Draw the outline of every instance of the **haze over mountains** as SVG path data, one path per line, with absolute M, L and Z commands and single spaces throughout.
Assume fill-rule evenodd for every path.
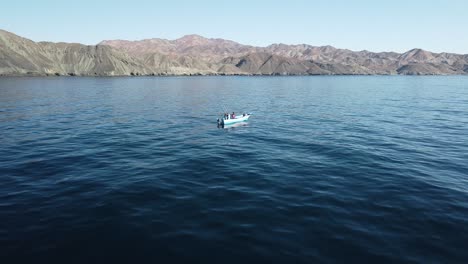
M 409 75 L 441 75 L 468 74 L 468 55 L 445 53 L 434 53 L 419 49 L 414 49 L 404 53 L 386 52 L 353 51 L 326 46 L 318 47 L 304 44 L 298 45 L 273 44 L 266 47 L 257 47 L 240 44 L 230 40 L 205 38 L 197 35 L 188 35 L 175 40 L 151 39 L 137 41 L 117 40 L 106 40 L 94 46 L 70 43 L 35 42 L 0 29 L 0 75 L 23 75 L 27 76 L 46 75 L 106 76 L 137 75 L 322 75 L 339 74 L 362 75 L 375 74 L 394 75 L 398 74 Z

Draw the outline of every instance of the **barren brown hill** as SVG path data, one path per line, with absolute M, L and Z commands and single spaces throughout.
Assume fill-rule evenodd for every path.
M 0 75 L 93 75 L 104 76 L 142 74 L 147 74 L 151 73 L 149 69 L 144 64 L 128 55 L 109 46 L 102 45 L 92 46 L 88 46 L 80 44 L 66 43 L 34 42 L 5 31 L 0 31 Z
M 463 55 L 448 53 L 434 53 L 416 48 L 405 53 L 385 52 L 354 51 L 326 46 L 320 47 L 303 44 L 297 45 L 275 44 L 265 47 L 257 47 L 240 44 L 230 40 L 205 38 L 197 35 L 188 35 L 175 40 L 151 39 L 137 41 L 119 40 L 106 40 L 94 46 L 70 43 L 35 42 L 0 29 L 0 75 L 91 75 L 104 76 L 127 75 L 289 75 L 329 75 L 336 74 L 365 75 L 378 74 L 431 75 L 468 74 L 468 55 Z
M 228 56 L 236 56 L 243 55 L 258 51 L 255 47 L 240 44 L 233 41 L 221 39 L 210 39 L 197 35 L 187 35 L 183 37 L 175 40 L 156 39 L 156 38 L 137 41 L 115 40 L 110 40 L 102 41 L 99 45 L 108 45 L 124 51 L 133 56 L 140 57 L 150 53 L 157 53 L 169 55 L 188 56 L 196 57 L 199 59 L 207 61 L 216 62 Z

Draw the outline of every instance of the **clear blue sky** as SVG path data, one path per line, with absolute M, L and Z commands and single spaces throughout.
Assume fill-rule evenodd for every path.
M 73 1 L 55 1 L 51 0 L 31 1 L 3 1 L 1 7 L 0 28 L 37 41 L 46 40 L 95 44 L 105 39 L 122 39 L 135 40 L 155 37 L 160 38 L 175 39 L 187 34 L 198 34 L 208 37 L 216 37 L 230 39 L 245 44 L 264 46 L 273 43 L 327 45 L 354 50 L 387 51 L 405 51 L 415 47 L 437 52 L 445 51 L 468 54 L 468 1 L 460 0 L 392 0 L 385 1 L 375 0 L 331 0 L 245 1 L 209 1 L 205 0 L 185 1 L 158 1 L 150 0 L 118 1 L 87 0 Z

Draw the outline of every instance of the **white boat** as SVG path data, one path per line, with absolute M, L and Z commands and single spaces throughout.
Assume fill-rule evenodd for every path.
M 244 115 L 236 116 L 236 118 L 232 118 L 226 119 L 227 118 L 218 119 L 218 124 L 221 125 L 229 125 L 241 122 L 244 122 L 248 120 L 251 115 L 252 114 L 246 114 Z

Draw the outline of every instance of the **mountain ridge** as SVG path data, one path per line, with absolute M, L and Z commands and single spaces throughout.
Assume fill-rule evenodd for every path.
M 43 41 L 37 42 L 18 36 L 13 33 L 0 29 L 0 75 L 40 75 L 114 76 L 147 75 L 332 75 L 336 74 L 355 75 L 439 75 L 468 74 L 468 55 L 442 52 L 436 53 L 416 48 L 403 53 L 389 52 L 352 51 L 331 46 L 314 46 L 307 44 L 296 44 L 292 45 L 277 43 L 262 47 L 241 44 L 234 41 L 217 38 L 206 38 L 197 34 L 186 35 L 174 40 L 155 38 L 134 41 L 128 40 L 104 40 L 96 45 L 84 45 L 79 43 L 53 42 Z

